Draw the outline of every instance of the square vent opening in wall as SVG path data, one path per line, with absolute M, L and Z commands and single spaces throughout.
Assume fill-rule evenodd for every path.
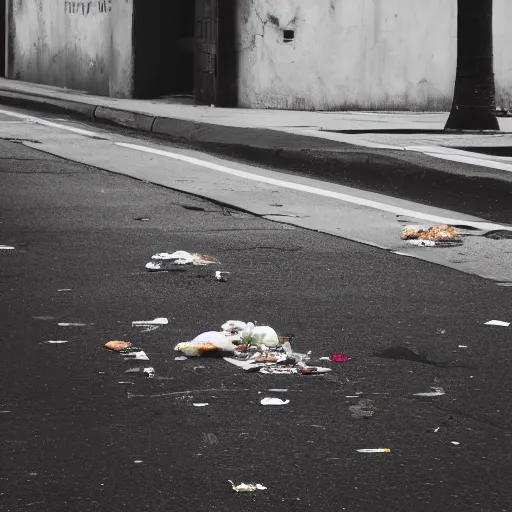
M 294 40 L 295 36 L 295 31 L 293 30 L 283 30 L 283 41 L 286 42 L 291 42 Z

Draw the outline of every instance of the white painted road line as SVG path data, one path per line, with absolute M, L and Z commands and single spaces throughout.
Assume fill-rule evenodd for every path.
M 45 126 L 72 132 L 81 135 L 89 137 L 102 137 L 99 133 L 94 132 L 77 128 L 56 123 L 35 117 L 27 115 L 4 110 L 0 110 L 0 114 L 2 114 L 24 120 L 24 121 L 42 125 Z
M 233 168 L 180 154 L 129 143 L 123 143 L 115 142 L 116 145 L 134 150 L 174 159 L 252 181 L 269 184 L 280 187 L 331 198 L 350 203 L 406 217 L 410 217 L 441 224 L 458 225 L 466 225 L 482 230 L 512 230 L 512 227 L 486 222 L 480 222 L 441 217 L 399 207 L 350 195 L 283 180 L 237 170 Z

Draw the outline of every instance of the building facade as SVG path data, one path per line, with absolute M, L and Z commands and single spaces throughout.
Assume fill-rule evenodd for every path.
M 456 64 L 457 0 L 93 0 L 79 1 L 57 0 L 0 0 L 0 10 L 6 11 L 5 34 L 4 68 L 6 77 L 116 97 L 155 98 L 172 95 L 195 95 L 196 103 L 238 107 L 308 110 L 449 110 L 452 99 Z M 512 58 L 507 51 L 512 45 L 512 31 L 508 30 L 508 20 L 512 18 L 512 1 L 494 0 L 494 52 L 497 105 L 510 107 L 512 94 Z

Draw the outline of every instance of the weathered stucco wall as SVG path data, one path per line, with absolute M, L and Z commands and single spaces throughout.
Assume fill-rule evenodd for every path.
M 494 65 L 496 89 L 496 102 L 498 106 L 512 108 L 512 31 L 510 27 L 510 21 L 512 18 L 512 2 L 509 0 L 494 0 L 493 26 L 494 36 Z
M 449 110 L 452 99 L 456 64 L 457 0 L 314 0 L 240 0 L 239 15 L 239 103 L 241 107 L 281 108 L 286 109 Z M 506 28 L 512 16 L 512 2 L 508 0 L 495 0 L 495 53 L 497 90 L 499 102 L 509 92 L 512 81 L 512 61 L 507 51 L 512 45 L 512 32 Z M 295 30 L 294 41 L 283 41 L 283 30 Z
M 117 97 L 131 97 L 133 85 L 132 28 L 133 15 L 132 0 L 101 0 L 79 1 L 51 0 L 11 0 L 11 18 L 13 22 L 13 28 L 11 32 L 12 60 L 9 71 L 9 77 L 33 82 L 52 85 Z

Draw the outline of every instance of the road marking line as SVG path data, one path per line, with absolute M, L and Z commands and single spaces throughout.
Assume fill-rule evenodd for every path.
M 512 172 L 512 165 L 506 163 L 493 160 L 489 160 L 481 158 L 470 157 L 455 153 L 454 154 L 433 152 L 429 151 L 422 150 L 421 152 L 426 155 L 441 159 L 483 167 L 490 168 L 497 170 L 501 170 L 507 172 Z
M 53 128 L 61 129 L 82 135 L 90 137 L 102 137 L 99 133 L 72 127 L 56 123 L 35 117 L 27 115 L 4 110 L 0 110 L 0 114 L 2 114 L 20 119 L 37 124 Z
M 129 143 L 122 143 L 116 142 L 115 145 L 142 152 L 149 153 L 170 158 L 253 181 L 270 184 L 274 186 L 305 192 L 371 208 L 407 217 L 417 218 L 436 223 L 455 225 L 466 225 L 483 230 L 494 230 L 498 229 L 507 230 L 512 230 L 512 226 L 506 226 L 493 223 L 447 218 L 402 208 L 375 201 L 301 184 L 259 175 L 237 170 L 233 168 L 207 161 L 184 155 Z

